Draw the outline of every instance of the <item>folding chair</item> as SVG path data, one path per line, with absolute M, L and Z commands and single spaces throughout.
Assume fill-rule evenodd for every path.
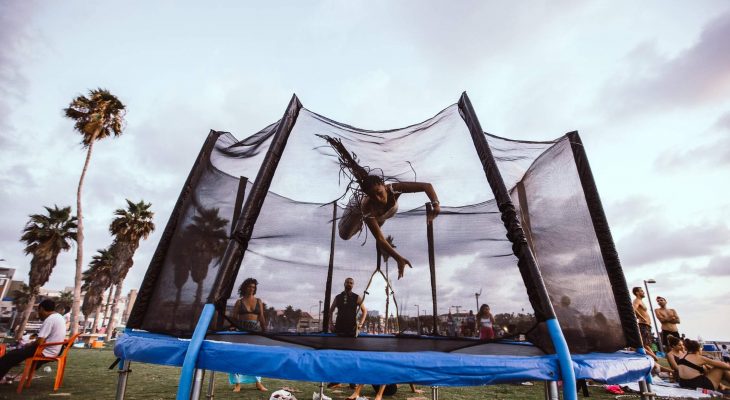
M 22 376 L 17 389 L 17 393 L 21 393 L 24 387 L 29 387 L 36 369 L 40 366 L 39 362 L 45 363 L 54 361 L 58 362 L 54 386 L 54 391 L 58 390 L 62 383 L 64 375 L 66 362 L 69 351 L 79 335 L 78 333 L 66 340 L 62 342 L 44 343 L 38 346 L 32 358 L 26 359 L 25 366 Z M 57 357 L 47 357 L 42 354 L 45 347 L 62 345 L 62 349 Z

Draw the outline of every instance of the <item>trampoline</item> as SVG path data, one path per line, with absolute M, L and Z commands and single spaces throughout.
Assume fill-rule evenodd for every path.
M 653 363 L 647 356 L 622 350 L 642 347 L 624 276 L 580 137 L 575 131 L 550 141 L 513 140 L 484 132 L 465 92 L 458 102 L 423 122 L 395 130 L 366 130 L 343 124 L 305 109 L 294 95 L 282 119 L 241 141 L 226 132 L 211 131 L 187 179 L 147 271 L 125 332 L 114 348 L 122 362 L 117 397 L 123 399 L 130 361 L 182 366 L 178 399 L 199 397 L 203 370 L 237 373 L 290 380 L 352 382 L 372 384 L 415 383 L 434 387 L 493 384 L 531 380 L 550 382 L 548 393 L 555 394 L 557 380 L 564 380 L 564 398 L 576 398 L 576 378 L 616 384 L 646 379 Z M 394 187 L 434 187 L 425 206 L 423 193 L 398 193 L 396 209 L 380 227 L 398 253 L 385 251 L 366 226 L 356 235 L 337 235 L 338 222 L 343 221 L 358 194 L 353 178 L 339 166 L 344 152 Z M 348 338 L 330 333 L 334 292 L 345 277 L 353 277 L 370 312 L 364 318 L 371 333 Z M 265 333 L 246 332 L 231 315 L 235 289 L 245 278 L 256 276 L 267 328 Z M 481 340 L 470 337 L 474 319 L 465 310 L 488 301 L 494 311 L 496 337 Z M 402 279 L 395 279 L 394 254 L 406 254 L 413 268 L 407 268 Z M 338 156 L 322 137 L 334 138 L 346 148 Z M 441 212 L 434 220 L 432 207 L 440 203 Z M 459 320 L 464 331 L 454 329 Z

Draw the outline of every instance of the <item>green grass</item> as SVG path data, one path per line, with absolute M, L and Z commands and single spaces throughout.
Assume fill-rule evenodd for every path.
M 52 363 L 53 372 L 49 373 L 38 370 L 39 377 L 33 380 L 30 388 L 24 390 L 20 396 L 15 393 L 17 385 L 0 385 L 0 399 L 47 399 L 52 398 L 101 399 L 113 399 L 116 393 L 117 371 L 107 369 L 115 359 L 111 348 L 103 349 L 72 349 L 69 356 L 64 383 L 57 393 L 52 392 L 56 368 Z M 180 369 L 140 363 L 132 363 L 132 372 L 129 379 L 126 399 L 171 399 L 175 397 Z M 543 399 L 544 386 L 542 382 L 535 382 L 534 386 L 503 385 L 439 389 L 440 398 L 447 400 L 507 399 Z M 240 400 L 268 399 L 271 392 L 286 386 L 296 389 L 295 396 L 300 400 L 308 400 L 312 398 L 312 393 L 319 390 L 318 383 L 289 381 L 264 378 L 263 383 L 269 389 L 269 393 L 262 393 L 255 390 L 252 385 L 245 385 L 240 393 L 233 393 L 232 388 L 227 381 L 227 374 L 216 373 L 215 400 L 233 399 Z M 418 387 L 426 393 L 418 395 L 410 393 L 407 385 L 401 385 L 396 395 L 385 399 L 402 400 L 413 397 L 424 397 L 430 399 L 430 387 Z M 591 400 L 614 399 L 614 395 L 610 395 L 601 388 L 591 387 Z M 341 388 L 339 393 L 326 389 L 325 394 L 336 400 L 342 400 L 351 393 L 348 388 Z M 364 389 L 362 394 L 372 399 L 374 393 L 369 386 Z M 20 372 L 20 366 L 10 371 L 10 377 Z M 200 399 L 205 399 L 204 392 Z

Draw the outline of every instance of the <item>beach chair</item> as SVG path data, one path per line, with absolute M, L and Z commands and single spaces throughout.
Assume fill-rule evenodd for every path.
M 24 388 L 30 387 L 30 384 L 36 369 L 42 364 L 55 361 L 58 362 L 54 386 L 56 392 L 61 385 L 63 380 L 68 353 L 79 334 L 75 334 L 68 339 L 62 342 L 44 343 L 37 348 L 33 356 L 25 360 L 25 367 L 23 372 L 16 392 L 20 394 Z M 43 350 L 48 346 L 62 345 L 59 355 L 55 357 L 47 357 L 42 354 Z

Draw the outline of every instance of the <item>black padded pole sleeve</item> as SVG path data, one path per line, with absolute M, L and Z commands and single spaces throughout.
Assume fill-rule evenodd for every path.
M 465 91 L 461 97 L 458 104 L 460 112 L 470 132 L 476 150 L 501 214 L 501 218 L 507 231 L 507 237 L 512 244 L 512 250 L 518 258 L 518 266 L 527 290 L 528 297 L 535 312 L 538 322 L 554 317 L 554 311 L 543 280 L 527 241 L 508 191 L 497 166 L 477 117 Z
M 608 223 L 583 144 L 578 133 L 574 131 L 567 134 L 571 147 L 588 208 L 597 238 L 618 311 L 627 345 L 636 348 L 642 347 L 636 318 L 633 309 L 628 288 L 618 255 Z
M 245 200 L 244 208 L 236 224 L 236 229 L 225 251 L 220 268 L 210 294 L 208 301 L 214 303 L 219 312 L 225 311 L 225 303 L 230 296 L 238 272 L 262 206 L 270 186 L 275 172 L 284 150 L 290 133 L 296 121 L 302 106 L 297 96 L 293 95 L 285 113 L 277 126 L 271 143 L 254 182 L 253 181 L 251 192 Z
M 437 293 L 436 290 L 436 274 L 435 255 L 434 244 L 433 221 L 428 220 L 433 212 L 431 202 L 425 204 L 426 208 L 427 228 L 427 235 L 428 253 L 432 299 L 432 305 L 433 309 L 432 312 L 433 324 L 432 335 L 438 335 Z
M 126 325 L 130 328 L 141 328 L 150 301 L 166 259 L 168 249 L 180 217 L 185 205 L 193 191 L 203 171 L 207 168 L 211 154 L 217 140 L 222 133 L 211 130 L 208 135 L 192 167 L 166 225 L 141 285 L 138 295 Z
M 337 202 L 333 200 L 333 215 L 332 219 L 331 242 L 327 277 L 323 310 L 324 314 L 322 324 L 319 329 L 324 332 L 329 332 L 330 318 L 330 309 L 332 285 L 334 262 L 335 240 L 337 222 Z

